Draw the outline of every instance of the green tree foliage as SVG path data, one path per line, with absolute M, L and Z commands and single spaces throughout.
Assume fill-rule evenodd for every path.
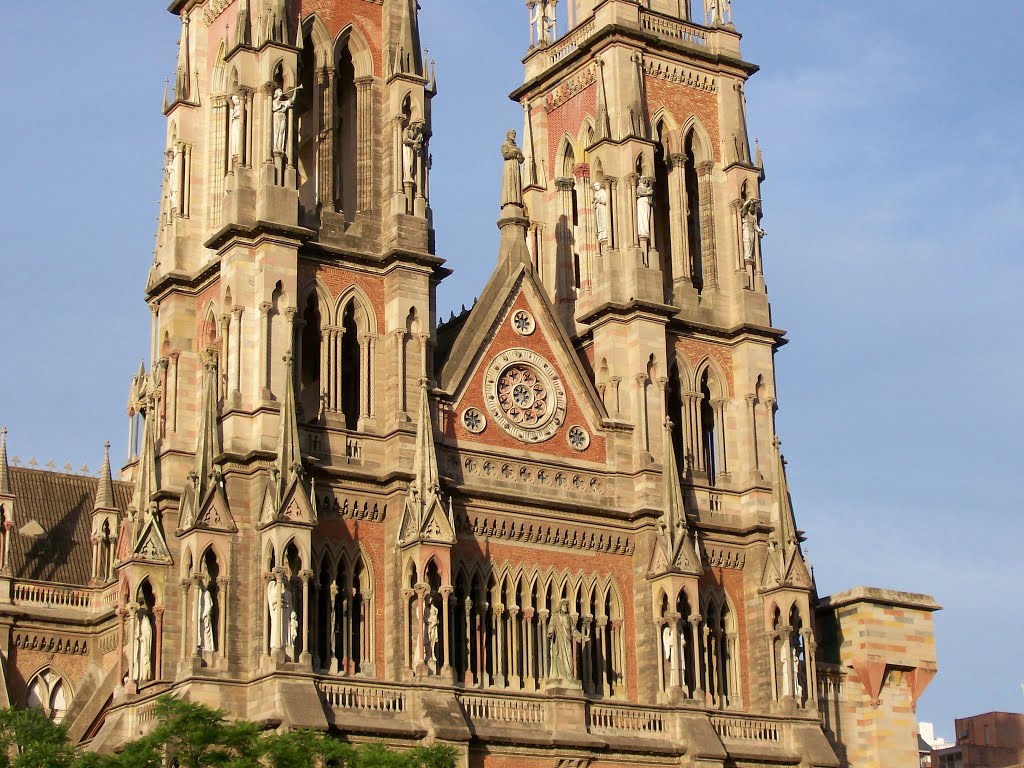
M 224 712 L 164 695 L 156 701 L 154 713 L 157 725 L 150 733 L 127 744 L 114 756 L 79 751 L 69 742 L 66 729 L 51 722 L 41 711 L 32 709 L 0 711 L 0 768 L 165 768 L 169 765 L 181 768 L 455 768 L 456 754 L 452 748 L 440 745 L 397 752 L 379 744 L 352 746 L 319 732 L 298 730 L 286 733 L 264 732 L 253 722 L 228 720 Z

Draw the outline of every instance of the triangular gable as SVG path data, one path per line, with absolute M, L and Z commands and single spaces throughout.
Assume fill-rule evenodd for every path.
M 794 553 L 785 577 L 785 583 L 793 587 L 810 590 L 812 587 L 812 579 L 808 569 L 802 557 Z
M 151 517 L 145 525 L 134 550 L 132 559 L 164 564 L 173 562 L 162 530 L 155 517 Z
M 597 432 L 607 415 L 603 404 L 570 340 L 555 316 L 549 300 L 528 265 L 521 265 L 507 273 L 506 279 L 496 288 L 493 279 L 461 330 L 441 375 L 442 387 L 454 398 L 456 413 L 461 417 L 444 425 L 445 435 L 459 439 L 517 448 L 530 441 L 518 440 L 503 430 L 488 407 L 488 392 L 485 386 L 489 368 L 508 352 L 523 352 L 549 364 L 559 389 L 564 392 L 564 416 L 560 417 L 559 439 L 552 440 L 554 433 L 532 443 L 534 449 L 565 455 L 566 432 L 574 425 L 586 430 L 591 441 L 584 458 L 604 462 L 604 437 Z M 488 418 L 485 434 L 475 434 L 466 429 L 460 414 L 470 407 L 478 408 Z M 514 321 L 523 310 L 528 313 L 533 324 L 527 334 L 519 332 Z
M 272 479 L 268 484 L 261 507 L 259 522 L 260 527 L 265 527 L 276 522 L 307 526 L 316 526 L 318 521 L 317 513 L 310 500 L 299 477 L 294 475 L 283 495 L 279 506 L 275 500 L 274 483 Z
M 217 483 L 208 494 L 193 522 L 193 528 L 214 532 L 232 533 L 237 531 L 237 526 L 231 513 L 227 499 L 222 487 Z

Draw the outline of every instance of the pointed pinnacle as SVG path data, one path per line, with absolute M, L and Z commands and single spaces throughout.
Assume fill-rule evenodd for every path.
M 7 429 L 5 425 L 0 430 L 0 494 L 11 495 L 11 490 L 9 476 L 6 441 L 7 433 Z
M 104 457 L 101 469 L 94 509 L 110 509 L 114 508 L 114 499 L 112 483 L 109 451 L 111 443 L 107 440 L 104 445 Z

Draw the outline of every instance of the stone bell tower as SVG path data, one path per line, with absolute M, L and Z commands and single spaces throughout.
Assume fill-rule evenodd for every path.
M 701 10 L 687 0 L 532 1 L 528 3 L 532 28 L 523 85 L 511 95 L 524 108 L 524 191 L 531 257 L 559 317 L 587 364 L 610 418 L 633 436 L 617 462 L 640 478 L 631 504 L 638 514 L 651 507 L 678 519 L 676 531 L 694 524 L 699 565 L 671 561 L 675 538 L 652 537 L 649 610 L 667 637 L 692 636 L 700 624 L 724 657 L 735 652 L 778 671 L 749 695 L 758 706 L 811 706 L 808 681 L 794 682 L 798 656 L 805 668 L 812 657 L 808 597 L 813 585 L 802 562 L 775 434 L 774 350 L 783 343 L 783 331 L 773 328 L 762 268 L 761 186 L 764 176 L 759 150 L 751 150 L 743 89 L 758 67 L 743 59 L 729 1 L 707 0 Z M 723 587 L 757 597 L 767 617 L 743 649 L 703 596 Z M 728 680 L 686 680 L 680 670 L 677 683 L 662 685 L 667 700 L 674 700 L 673 684 L 711 702 L 727 701 Z M 662 491 L 675 475 L 684 486 L 681 501 Z M 679 594 L 658 606 L 659 592 Z M 738 570 L 740 543 L 748 568 Z
M 431 99 L 437 93 L 431 64 L 421 56 L 417 0 L 177 0 L 170 9 L 182 19 L 177 64 L 165 102 L 167 133 L 159 230 L 146 290 L 152 313 L 151 369 L 135 375 L 130 401 L 133 445 L 123 476 L 136 483 L 132 521 L 122 528 L 118 563 L 128 624 L 153 613 L 163 617 L 160 662 L 146 674 L 188 675 L 204 669 L 269 668 L 281 663 L 331 665 L 310 653 L 314 641 L 305 635 L 293 642 L 260 611 L 276 588 L 287 595 L 306 632 L 311 618 L 312 529 L 317 523 L 317 482 L 323 500 L 331 491 L 327 479 L 340 471 L 412 472 L 421 381 L 430 378 L 435 285 L 447 272 L 435 255 L 430 202 Z M 364 671 L 384 661 L 363 641 Z M 213 630 L 204 629 L 202 605 L 214 611 Z M 247 630 L 260 625 L 263 641 Z

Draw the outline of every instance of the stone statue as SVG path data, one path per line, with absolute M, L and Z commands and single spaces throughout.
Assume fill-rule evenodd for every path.
M 558 612 L 553 616 L 548 631 L 548 635 L 550 639 L 549 668 L 549 678 L 559 680 L 572 680 L 576 679 L 573 671 L 574 645 L 577 640 L 581 639 L 581 635 L 575 627 L 572 618 L 568 612 L 568 601 L 563 599 L 560 603 Z
M 152 660 L 153 624 L 148 611 L 140 611 L 137 616 L 138 632 L 137 651 L 138 655 L 137 678 L 139 682 L 147 681 L 153 679 Z
M 759 207 L 759 201 L 754 198 L 745 202 L 741 210 L 742 224 L 742 240 L 745 263 L 755 263 L 756 247 L 762 237 L 768 236 L 766 231 L 761 228 L 758 221 Z
M 273 116 L 273 150 L 275 154 L 285 154 L 287 148 L 288 126 L 288 114 L 295 102 L 297 91 L 301 89 L 302 85 L 290 90 L 287 97 L 284 90 L 278 87 L 275 91 L 272 104 Z
M 423 148 L 424 140 L 423 129 L 424 125 L 423 121 L 417 120 L 410 123 L 403 132 L 403 179 L 405 184 L 416 184 L 418 160 Z
M 720 21 L 719 8 L 719 0 L 705 0 L 706 16 L 706 24 L 709 26 L 714 26 Z
M 426 621 L 427 641 L 427 661 L 433 670 L 436 666 L 436 651 L 438 643 L 439 633 L 439 612 L 436 604 L 431 602 L 427 615 Z
M 166 182 L 167 216 L 169 221 L 178 207 L 178 176 L 177 161 L 178 155 L 176 147 L 167 151 L 166 172 Z
M 674 653 L 672 638 L 672 631 L 669 625 L 667 624 L 662 627 L 662 641 L 664 658 L 666 662 L 671 663 Z
M 504 161 L 504 167 L 501 206 L 512 205 L 523 206 L 523 196 L 521 166 L 525 160 L 525 156 L 515 142 L 516 136 L 515 130 L 510 130 L 506 135 L 506 140 L 502 146 L 502 154 Z
M 271 651 L 282 648 L 282 594 L 283 586 L 275 579 L 271 579 L 267 586 L 267 602 L 269 611 L 270 625 L 269 641 Z
M 212 621 L 213 605 L 213 597 L 207 577 L 199 581 L 197 596 L 197 647 L 199 650 L 216 651 L 215 645 Z
M 229 155 L 233 163 L 241 157 L 242 131 L 242 107 L 240 98 L 236 93 L 230 97 L 230 106 Z
M 298 619 L 295 609 L 293 592 L 291 586 L 284 583 L 281 587 L 281 600 L 282 628 L 285 633 L 283 640 L 284 649 L 289 659 L 293 659 L 295 652 L 295 647 L 298 631 Z
M 555 8 L 555 3 L 550 0 L 538 0 L 534 6 L 532 18 L 532 22 L 535 28 L 536 38 L 536 42 L 538 46 L 549 44 L 553 40 L 556 23 Z
M 609 203 L 609 194 L 605 185 L 600 181 L 595 181 L 592 186 L 594 191 L 593 198 L 598 241 L 603 243 L 608 241 L 609 219 L 608 205 Z
M 642 240 L 651 240 L 652 215 L 654 204 L 654 191 L 651 177 L 641 177 L 636 188 L 637 224 L 638 237 Z

